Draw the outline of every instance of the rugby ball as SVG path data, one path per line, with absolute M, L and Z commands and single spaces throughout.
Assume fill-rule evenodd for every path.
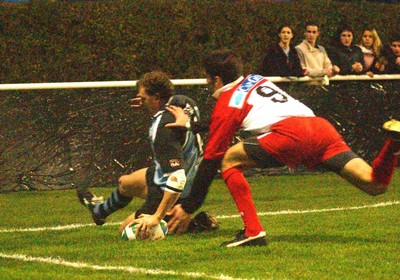
M 168 232 L 167 224 L 163 219 L 159 224 L 151 228 L 151 235 L 148 239 L 147 237 L 146 240 L 151 240 L 153 241 L 163 239 Z M 145 240 L 136 235 L 136 228 L 137 224 L 133 224 L 132 226 L 128 225 L 125 227 L 121 235 L 122 239 L 127 241 L 132 240 Z

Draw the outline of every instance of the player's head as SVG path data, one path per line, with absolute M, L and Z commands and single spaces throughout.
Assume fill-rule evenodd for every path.
M 203 64 L 207 74 L 209 86 L 213 88 L 213 90 L 219 88 L 224 85 L 234 81 L 242 75 L 243 67 L 240 57 L 235 54 L 232 50 L 225 49 L 223 50 L 217 50 L 212 52 L 204 59 Z
M 168 100 L 172 96 L 173 90 L 173 85 L 166 73 L 159 71 L 155 71 L 144 74 L 137 83 L 137 87 L 139 90 L 137 97 L 142 98 L 142 102 L 144 106 L 149 112 L 154 113 L 158 111 Z

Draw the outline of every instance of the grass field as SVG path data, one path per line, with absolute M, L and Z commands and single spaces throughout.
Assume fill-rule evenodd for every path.
M 223 182 L 219 179 L 214 182 L 203 209 L 217 215 L 221 225 L 219 231 L 179 236 L 169 235 L 166 239 L 155 242 L 123 241 L 118 234 L 118 223 L 140 205 L 141 200 L 135 200 L 126 208 L 111 216 L 106 225 L 99 227 L 93 225 L 88 211 L 81 206 L 75 196 L 75 190 L 9 193 L 0 195 L 0 279 L 400 279 L 400 170 L 396 171 L 390 190 L 386 194 L 376 197 L 371 197 L 359 191 L 334 174 L 257 177 L 250 178 L 254 199 L 270 243 L 267 247 L 229 248 L 218 247 L 220 243 L 230 238 L 242 225 L 234 204 Z M 113 188 L 97 188 L 94 193 L 107 197 Z

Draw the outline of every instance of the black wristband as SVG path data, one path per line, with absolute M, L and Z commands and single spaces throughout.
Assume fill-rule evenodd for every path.
M 188 197 L 183 200 L 181 205 L 185 212 L 191 214 L 198 210 L 202 205 L 205 199 L 208 192 L 209 187 L 211 184 L 220 167 L 222 159 L 212 160 L 203 159 L 200 165 L 190 192 Z

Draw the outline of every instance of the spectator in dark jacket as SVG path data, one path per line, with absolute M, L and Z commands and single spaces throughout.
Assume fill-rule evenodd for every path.
M 363 53 L 360 47 L 356 46 L 353 42 L 353 34 L 352 29 L 348 26 L 341 26 L 338 30 L 334 43 L 332 47 L 328 49 L 328 54 L 333 64 L 338 66 L 341 70 L 339 74 L 344 75 L 365 74 L 365 66 L 363 58 Z
M 400 33 L 399 33 L 392 35 L 390 39 L 390 46 L 384 48 L 383 54 L 387 61 L 387 65 L 385 67 L 385 73 L 390 74 L 400 74 Z
M 265 56 L 260 66 L 259 73 L 265 76 L 280 76 L 284 77 L 291 76 L 304 76 L 304 73 L 300 63 L 299 58 L 295 49 L 291 44 L 291 41 L 294 36 L 291 28 L 287 25 L 283 25 L 278 29 L 279 42 L 273 43 L 268 46 L 265 52 Z

